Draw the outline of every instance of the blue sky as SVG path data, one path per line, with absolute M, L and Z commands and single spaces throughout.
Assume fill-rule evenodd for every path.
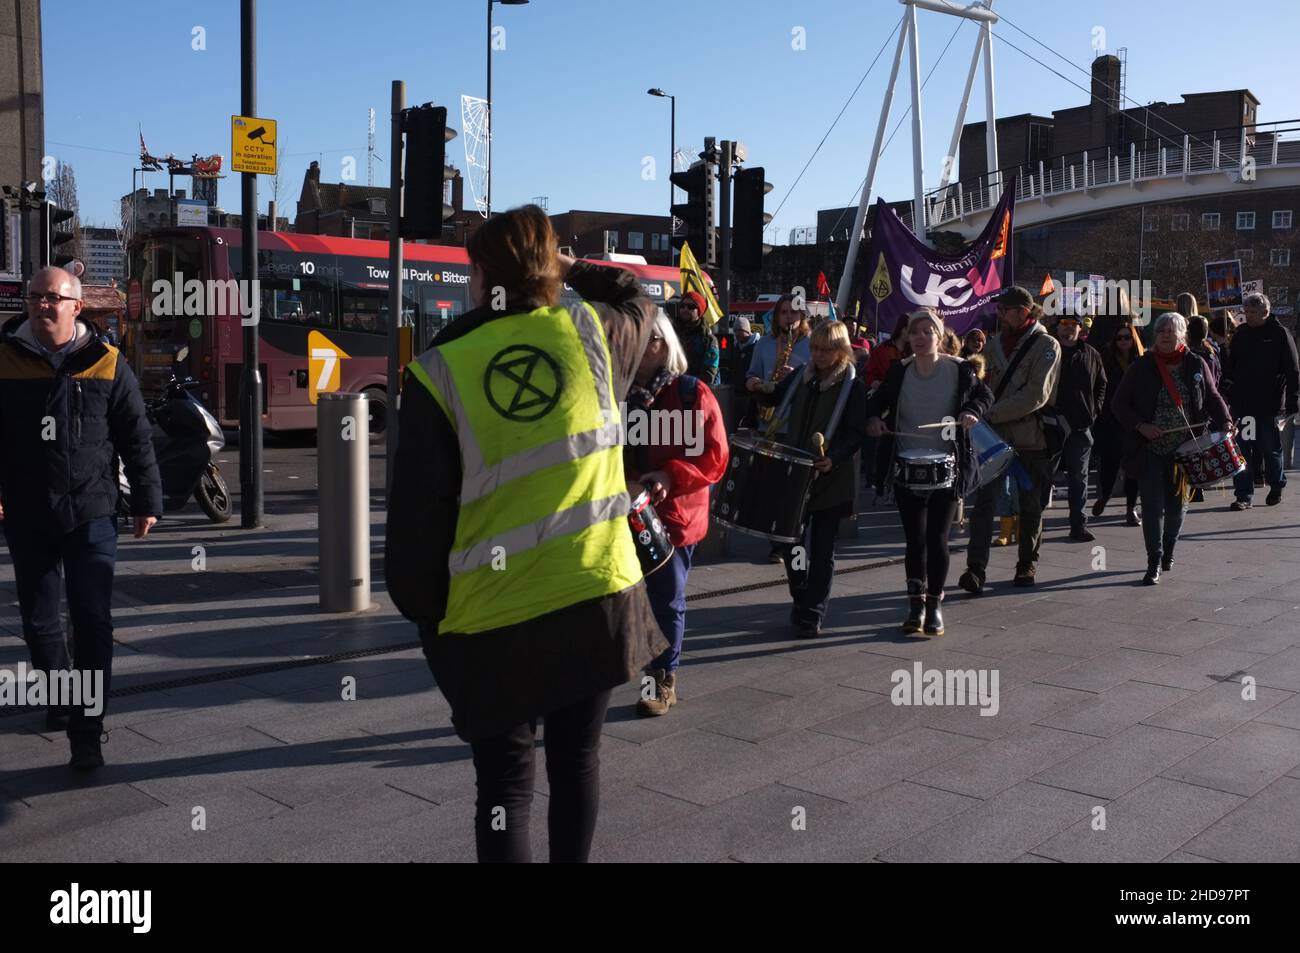
M 495 7 L 494 23 L 505 27 L 505 49 L 494 53 L 493 205 L 500 209 L 546 195 L 552 213 L 576 208 L 661 214 L 666 203 L 670 104 L 645 94 L 654 85 L 677 95 L 677 145 L 697 152 L 705 135 L 742 140 L 775 188 L 767 198 L 783 244 L 791 228 L 815 224 L 817 209 L 847 205 L 863 179 L 894 47 L 887 48 L 792 194 L 785 195 L 903 12 L 896 0 L 534 0 L 526 7 Z M 147 3 L 130 0 L 44 0 L 46 152 L 76 168 L 83 223 L 115 222 L 119 197 L 129 191 L 140 127 L 154 155 L 229 154 L 229 116 L 239 111 L 239 5 L 236 1 Z M 377 153 L 388 158 L 390 81 L 405 79 L 409 102 L 446 104 L 458 129 L 460 95 L 485 95 L 486 16 L 484 0 L 263 0 L 259 5 L 259 116 L 276 119 L 288 156 L 280 204 L 291 218 L 306 166 L 319 157 L 325 181 L 339 181 L 344 157 L 355 157 L 358 183 L 365 184 L 367 108 L 377 110 Z M 1211 0 L 997 0 L 993 9 L 1008 18 L 994 32 L 1086 88 L 1087 76 L 1009 25 L 1028 32 L 1077 66 L 1087 69 L 1099 27 L 1108 51 L 1127 47 L 1127 96 L 1137 102 L 1177 101 L 1183 93 L 1246 87 L 1262 100 L 1259 122 L 1300 119 L 1300 84 L 1295 83 L 1300 7 L 1292 0 L 1261 0 L 1227 7 Z M 965 22 L 924 90 L 925 186 L 937 185 L 977 29 Z M 1086 94 L 995 38 L 998 115 L 1040 112 L 1086 103 Z M 883 157 L 875 194 L 898 200 L 912 195 L 910 128 L 905 122 Z M 923 78 L 962 20 L 923 10 L 918 14 Z M 219 185 L 222 205 L 239 211 L 239 176 L 231 175 Z M 905 58 L 890 129 L 908 107 Z M 972 98 L 967 121 L 984 119 L 982 92 Z M 459 139 L 448 146 L 452 162 L 466 167 Z M 643 179 L 643 157 L 657 161 L 657 179 Z M 192 49 L 195 26 L 205 30 L 206 50 Z M 375 184 L 387 184 L 388 165 L 376 163 Z M 259 182 L 259 205 L 266 206 L 271 183 Z M 149 187 L 165 187 L 165 175 L 152 174 Z M 799 27 L 807 49 L 793 49 Z

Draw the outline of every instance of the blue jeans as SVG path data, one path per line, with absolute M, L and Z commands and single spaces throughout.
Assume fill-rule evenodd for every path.
M 1000 486 L 995 508 L 995 517 L 1006 518 L 1017 516 L 1019 511 L 1017 490 L 1013 483 L 1013 479 L 1009 474 L 995 480 L 995 485 Z
M 645 587 L 653 613 L 663 633 L 670 643 L 669 647 L 651 663 L 650 667 L 672 673 L 678 669 L 684 637 L 686 605 L 686 583 L 696 545 L 675 547 L 673 554 L 666 564 L 645 578 Z
M 794 546 L 785 546 L 783 553 L 789 587 L 793 602 L 792 619 L 798 623 L 821 623 L 827 610 L 834 572 L 834 544 L 841 517 L 823 511 L 811 513 L 808 517 L 803 543 L 805 551 L 802 560 L 803 568 L 794 568 Z
M 1267 484 L 1271 490 L 1280 490 L 1286 486 L 1287 480 L 1282 457 L 1281 434 L 1276 427 L 1272 416 L 1256 418 L 1255 441 L 1240 441 L 1239 445 L 1247 464 L 1247 468 L 1234 477 L 1235 498 L 1242 501 L 1251 501 L 1254 489 L 1254 477 L 1262 467 Z
M 112 637 L 111 596 L 118 536 L 113 518 L 105 517 L 87 522 L 65 534 L 57 530 L 39 530 L 15 525 L 11 517 L 2 523 L 13 563 L 24 636 L 31 653 L 33 667 L 48 673 L 74 668 L 83 673 L 83 686 L 89 673 L 102 671 L 105 706 L 110 686 L 113 646 Z M 88 716 L 81 707 L 70 710 L 69 734 L 100 735 L 104 715 Z M 73 657 L 69 656 L 60 613 L 61 564 L 66 577 L 66 591 L 73 633 Z
M 1139 479 L 1139 488 L 1143 511 L 1142 525 L 1148 560 L 1153 562 L 1165 555 L 1171 554 L 1180 534 L 1187 508 L 1175 490 L 1173 479 L 1173 456 L 1161 457 L 1143 448 Z
M 1071 529 L 1081 529 L 1086 526 L 1087 521 L 1085 508 L 1087 499 L 1089 460 L 1094 441 L 1090 430 L 1085 429 L 1072 431 L 1064 444 L 1059 463 L 1060 468 L 1066 472 L 1068 484 L 1069 517 Z

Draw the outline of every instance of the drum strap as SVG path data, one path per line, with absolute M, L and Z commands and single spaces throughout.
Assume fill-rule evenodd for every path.
M 1183 406 L 1183 402 L 1180 394 L 1173 381 L 1170 371 L 1163 361 L 1162 362 L 1157 354 L 1156 363 L 1165 387 L 1167 390 L 1175 407 L 1181 411 Z
M 1175 462 L 1172 475 L 1176 498 L 1185 504 L 1191 501 L 1192 488 L 1185 469 L 1181 463 Z M 1184 420 L 1190 425 L 1185 412 L 1183 412 L 1183 403 L 1180 393 L 1175 385 L 1170 371 L 1163 361 L 1156 354 L 1156 363 L 1164 384 L 1174 405 L 1182 414 Z

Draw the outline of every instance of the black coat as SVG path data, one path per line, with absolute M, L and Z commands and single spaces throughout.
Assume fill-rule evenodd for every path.
M 810 364 L 798 368 L 779 383 L 771 395 L 760 394 L 760 403 L 780 406 L 790 388 L 800 388 L 793 396 L 787 411 L 789 419 L 785 428 L 778 436 L 781 443 L 814 453 L 811 437 L 814 432 L 823 432 L 828 457 L 832 462 L 831 469 L 815 479 L 809 494 L 808 512 L 830 512 L 843 516 L 852 513 L 856 495 L 852 459 L 860 450 L 866 435 L 866 389 L 860 377 L 849 383 L 842 381 L 822 390 L 823 385 L 812 376 Z M 827 432 L 828 421 L 845 385 L 850 389 L 843 411 L 834 431 Z
M 1300 386 L 1300 364 L 1295 343 L 1291 335 L 1271 314 L 1262 326 L 1256 328 L 1244 323 L 1238 328 L 1232 340 L 1223 371 L 1226 391 L 1234 413 L 1239 416 L 1253 415 L 1265 418 L 1295 414 L 1299 411 L 1297 390 Z
M 91 520 L 115 515 L 119 493 L 114 454 L 122 459 L 130 485 L 133 516 L 162 516 L 162 490 L 152 442 L 152 430 L 136 378 L 120 351 L 102 342 L 85 322 L 78 321 L 78 335 L 84 337 L 56 371 L 24 333 L 13 333 L 0 343 L 0 491 L 7 523 L 66 533 Z
M 898 404 L 906 370 L 916 358 L 909 358 L 893 365 L 887 373 L 881 386 L 867 399 L 867 418 L 876 417 L 892 425 L 897 416 L 894 411 Z M 959 414 L 968 413 L 982 419 L 994 402 L 993 393 L 978 377 L 972 364 L 963 360 L 958 365 L 957 401 Z M 957 430 L 957 480 L 955 486 L 958 496 L 964 496 L 975 488 L 978 474 L 977 455 L 965 429 L 959 426 Z M 877 489 L 883 488 L 892 471 L 895 452 L 894 436 L 888 434 L 880 438 L 876 459 L 876 471 L 873 482 Z
M 1140 473 L 1141 451 L 1149 441 L 1136 430 L 1139 424 L 1153 422 L 1159 397 L 1165 386 L 1156 363 L 1156 352 L 1148 352 L 1132 364 L 1120 384 L 1111 407 L 1114 416 L 1126 430 L 1124 441 L 1124 464 L 1127 474 Z M 1230 418 L 1228 408 L 1217 388 L 1207 365 L 1198 355 L 1188 351 L 1174 373 L 1181 373 L 1190 398 L 1184 409 L 1190 423 L 1195 424 L 1210 419 L 1215 430 L 1226 432 Z
M 1089 429 L 1100 415 L 1105 402 L 1108 379 L 1100 354 L 1088 344 L 1082 342 L 1072 347 L 1062 346 L 1062 364 L 1053 403 L 1056 410 L 1062 414 L 1073 430 Z

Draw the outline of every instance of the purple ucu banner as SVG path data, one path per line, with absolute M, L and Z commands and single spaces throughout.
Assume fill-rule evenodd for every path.
M 873 332 L 890 334 L 901 316 L 922 307 L 933 307 L 943 316 L 946 326 L 960 335 L 975 327 L 992 327 L 996 312 L 992 300 L 1001 290 L 1014 284 L 1012 239 L 1015 186 L 1013 181 L 1006 189 L 982 233 L 960 255 L 948 255 L 924 246 L 882 199 L 878 200 L 871 242 L 863 267 L 865 276 L 860 295 L 860 315 Z

